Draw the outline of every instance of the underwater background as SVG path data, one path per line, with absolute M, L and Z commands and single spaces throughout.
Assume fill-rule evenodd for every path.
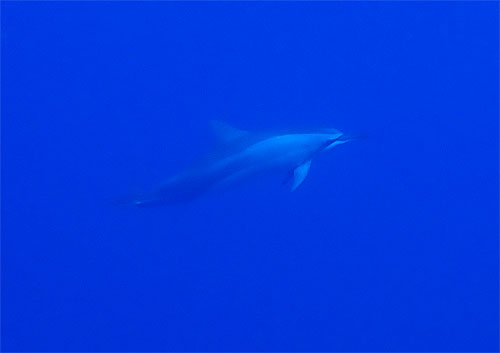
M 499 2 L 337 2 L 1 2 L 1 350 L 11 351 L 499 351 L 499 337 L 499 152 Z M 291 128 L 335 128 L 367 138 L 340 146 L 314 160 L 308 178 L 295 192 L 275 181 L 260 178 L 186 204 L 143 209 L 114 202 L 126 194 L 150 188 L 205 154 L 214 145 L 210 120 L 220 120 L 236 127 L 260 132 Z

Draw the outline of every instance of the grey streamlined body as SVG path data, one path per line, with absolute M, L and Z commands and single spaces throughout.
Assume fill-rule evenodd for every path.
M 286 182 L 290 182 L 292 191 L 302 184 L 307 176 L 312 160 L 318 153 L 351 140 L 341 132 L 335 129 L 325 129 L 312 132 L 272 134 L 256 134 L 234 128 L 219 122 L 213 122 L 213 128 L 220 142 L 216 149 L 206 159 L 168 179 L 151 192 L 134 199 L 133 203 L 137 205 L 151 205 L 192 200 L 219 185 L 248 176 L 271 171 L 283 171 Z

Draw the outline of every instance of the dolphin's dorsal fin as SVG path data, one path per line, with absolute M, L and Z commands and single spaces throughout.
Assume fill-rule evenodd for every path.
M 212 128 L 216 137 L 217 137 L 219 141 L 225 143 L 237 140 L 247 135 L 248 133 L 247 131 L 235 128 L 230 126 L 225 123 L 219 121 L 213 120 L 211 122 Z
M 305 179 L 307 175 L 310 168 L 311 160 L 309 160 L 295 168 L 293 172 L 293 180 L 292 184 L 291 191 L 294 191 Z

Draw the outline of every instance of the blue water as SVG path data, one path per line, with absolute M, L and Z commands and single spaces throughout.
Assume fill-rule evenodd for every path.
M 499 351 L 499 189 L 498 185 L 499 45 L 498 2 L 121 2 L 3 2 L 1 6 L 1 119 L 2 127 L 1 342 L 3 351 Z M 278 181 L 261 178 L 183 205 L 144 209 L 113 202 L 124 195 L 149 188 L 202 156 L 215 143 L 208 123 L 214 119 L 254 131 L 299 128 L 331 127 L 368 138 L 334 148 L 315 159 L 305 183 L 292 193 Z

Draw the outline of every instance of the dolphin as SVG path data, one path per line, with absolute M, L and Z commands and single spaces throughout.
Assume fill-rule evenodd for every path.
M 132 199 L 132 203 L 139 206 L 151 206 L 192 200 L 217 187 L 248 176 L 253 176 L 267 172 L 277 171 L 284 173 L 284 184 L 289 183 L 293 192 L 304 182 L 310 168 L 311 160 L 320 153 L 333 147 L 347 142 L 352 139 L 336 129 L 325 129 L 309 132 L 290 132 L 274 134 L 259 134 L 235 128 L 218 121 L 212 121 L 212 127 L 219 142 L 215 149 L 205 159 L 169 178 L 151 191 Z

